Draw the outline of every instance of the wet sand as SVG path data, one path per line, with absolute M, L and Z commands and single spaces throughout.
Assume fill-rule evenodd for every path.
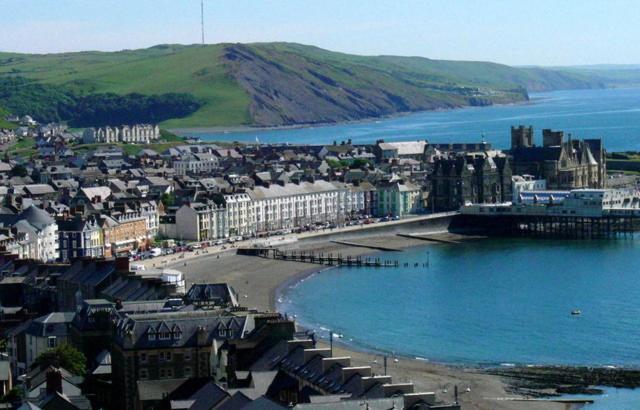
M 227 282 L 239 293 L 241 305 L 262 310 L 275 310 L 275 300 L 280 290 L 305 276 L 323 268 L 316 265 L 298 262 L 281 261 L 249 256 L 235 255 L 235 248 L 222 251 L 210 250 L 208 254 L 192 255 L 182 260 L 168 260 L 167 266 L 184 271 L 188 288 L 193 283 L 210 283 Z M 453 402 L 454 386 L 458 385 L 460 402 L 464 409 L 568 409 L 567 405 L 558 403 L 522 402 L 502 400 L 515 397 L 507 392 L 507 386 L 499 377 L 482 373 L 477 369 L 446 366 L 421 360 L 399 357 L 397 363 L 390 357 L 388 361 L 388 372 L 397 382 L 412 381 L 416 386 L 416 391 L 436 391 L 438 400 Z M 319 237 L 286 244 L 282 248 L 340 254 L 344 256 L 358 256 L 377 252 L 371 249 L 332 243 L 326 238 Z M 350 240 L 365 245 L 405 248 L 413 246 L 439 246 L 438 244 L 421 240 L 401 237 L 394 234 L 377 234 Z M 383 373 L 382 356 L 374 353 L 359 351 L 342 344 L 334 343 L 335 355 L 351 356 L 353 365 L 371 365 L 377 373 Z M 461 238 L 445 233 L 441 238 L 449 240 L 458 240 Z M 389 258 L 401 258 L 401 252 L 388 252 Z

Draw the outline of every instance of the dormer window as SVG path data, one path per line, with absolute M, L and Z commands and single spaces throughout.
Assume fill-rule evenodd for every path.
M 151 329 L 148 333 L 148 340 L 150 341 L 154 341 L 156 340 L 156 336 L 155 331 L 154 333 Z

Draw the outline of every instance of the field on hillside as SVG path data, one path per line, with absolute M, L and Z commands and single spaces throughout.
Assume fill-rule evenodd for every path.
M 164 128 L 250 125 L 269 126 L 341 121 L 374 117 L 402 112 L 519 101 L 526 99 L 526 92 L 558 89 L 603 87 L 606 82 L 601 70 L 596 77 L 589 71 L 512 67 L 495 63 L 434 60 L 420 57 L 363 56 L 340 53 L 294 43 L 255 43 L 251 44 L 181 45 L 160 45 L 145 49 L 114 52 L 83 52 L 39 55 L 8 53 L 0 53 L 0 78 L 23 78 L 72 90 L 73 95 L 88 95 L 104 93 L 158 95 L 173 93 L 192 95 L 202 104 L 198 110 L 183 118 L 174 118 L 161 123 Z

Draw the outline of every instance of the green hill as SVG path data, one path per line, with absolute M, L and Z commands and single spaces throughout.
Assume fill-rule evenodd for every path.
M 45 104 L 64 120 L 73 111 L 78 123 L 90 120 L 84 117 L 87 107 L 76 101 L 104 101 L 105 111 L 116 100 L 106 92 L 120 95 L 141 94 L 155 101 L 168 101 L 168 94 L 194 98 L 199 102 L 186 101 L 191 111 L 177 110 L 181 115 L 169 116 L 162 124 L 166 127 L 193 127 L 250 125 L 264 126 L 343 121 L 414 111 L 522 101 L 528 99 L 527 92 L 554 89 L 603 87 L 602 81 L 577 71 L 550 70 L 538 68 L 516 68 L 493 63 L 446 61 L 414 57 L 381 56 L 369 57 L 332 52 L 315 47 L 289 43 L 258 43 L 254 44 L 222 44 L 202 46 L 162 45 L 146 49 L 115 52 L 84 52 L 40 55 L 0 53 L 0 79 L 20 80 L 19 87 L 12 83 L 12 92 L 4 92 L 0 81 L 0 103 L 16 114 L 29 114 L 30 103 L 38 99 L 38 95 L 47 95 Z M 126 96 L 126 100 L 138 105 L 148 103 L 139 97 Z M 113 117 L 106 111 L 106 121 Z

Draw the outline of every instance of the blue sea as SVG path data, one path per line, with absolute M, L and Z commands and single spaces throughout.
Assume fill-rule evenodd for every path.
M 390 268 L 336 268 L 316 274 L 286 290 L 280 310 L 296 315 L 302 324 L 326 334 L 326 328 L 344 336 L 343 340 L 363 347 L 448 363 L 491 365 L 520 364 L 556 364 L 612 366 L 640 366 L 640 277 L 637 272 L 640 261 L 640 238 L 628 239 L 581 241 L 512 239 L 506 240 L 492 239 L 454 244 L 441 244 L 407 249 L 401 253 L 378 255 L 384 258 L 398 258 L 403 263 L 408 261 L 410 267 Z M 571 315 L 573 309 L 580 309 L 582 315 Z
M 493 366 L 552 364 L 635 367 L 640 365 L 640 277 L 640 237 L 629 239 L 581 241 L 514 239 L 491 239 L 455 244 L 436 244 L 407 249 L 401 253 L 383 253 L 376 255 L 384 259 L 399 258 L 401 268 L 334 268 L 313 275 L 284 289 L 278 309 L 296 317 L 299 323 L 326 339 L 330 331 L 343 337 L 338 340 L 357 348 L 451 364 Z M 640 390 L 605 388 L 606 395 L 592 397 L 597 403 L 584 409 L 640 409 Z M 575 309 L 581 310 L 580 316 L 570 314 Z
M 479 142 L 483 137 L 496 148 L 510 148 L 510 125 L 532 125 L 537 131 L 538 144 L 541 144 L 540 130 L 544 128 L 562 129 L 576 138 L 603 138 L 608 151 L 640 150 L 640 88 L 630 89 L 574 90 L 532 94 L 530 103 L 417 113 L 399 117 L 328 126 L 309 127 L 296 129 L 234 132 L 222 133 L 184 131 L 183 135 L 195 136 L 207 141 L 240 141 L 270 143 L 329 144 L 335 141 L 350 139 L 355 143 L 372 143 L 379 139 L 390 141 L 425 139 L 434 143 L 459 142 Z
M 333 269 L 312 276 L 285 290 L 279 310 L 297 315 L 298 321 L 326 337 L 329 330 L 343 335 L 342 341 L 357 347 L 446 363 L 508 366 L 515 364 L 554 364 L 640 367 L 640 237 L 633 239 L 601 241 L 527 240 L 488 240 L 451 245 L 442 244 L 413 248 L 398 254 L 380 256 L 409 262 L 410 266 L 392 269 L 347 268 Z M 345 124 L 296 129 L 221 133 L 188 133 L 204 140 L 248 141 L 253 142 L 318 144 L 350 139 L 355 143 L 425 139 L 434 143 L 487 141 L 497 148 L 509 148 L 511 125 L 534 125 L 538 145 L 542 128 L 562 129 L 574 138 L 602 138 L 608 151 L 640 150 L 640 89 L 607 89 L 602 90 L 577 90 L 532 94 L 531 103 L 411 114 L 400 117 Z M 605 396 L 597 399 L 594 409 L 639 409 L 640 390 L 608 389 Z M 575 308 L 581 311 L 581 315 L 570 315 Z

